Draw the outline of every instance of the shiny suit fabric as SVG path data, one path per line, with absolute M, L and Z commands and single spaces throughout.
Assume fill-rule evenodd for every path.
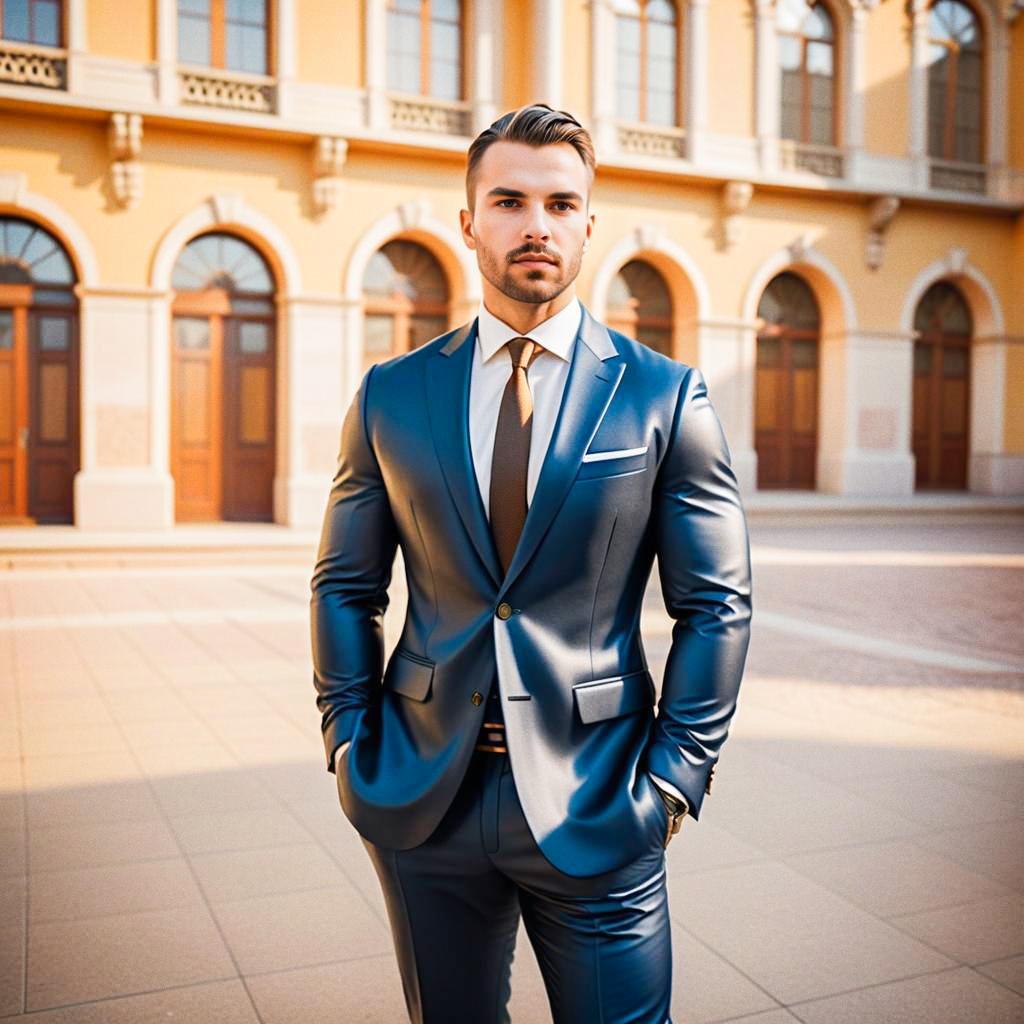
M 340 744 L 351 741 L 336 766 L 341 806 L 363 837 L 381 849 L 408 850 L 424 843 L 438 828 L 467 773 L 492 686 L 499 677 L 511 769 L 525 820 L 544 858 L 566 876 L 587 877 L 614 871 L 643 858 L 665 833 L 666 814 L 648 772 L 674 784 L 697 817 L 735 706 L 748 640 L 750 609 L 749 552 L 744 518 L 724 438 L 700 373 L 604 327 L 584 310 L 558 418 L 514 558 L 503 575 L 474 475 L 468 435 L 469 390 L 476 322 L 369 371 L 348 413 L 313 581 L 312 618 L 314 666 L 328 766 Z M 639 630 L 643 594 L 655 560 L 674 634 L 659 694 L 649 671 Z M 381 623 L 397 547 L 403 552 L 409 604 L 399 643 L 385 666 Z

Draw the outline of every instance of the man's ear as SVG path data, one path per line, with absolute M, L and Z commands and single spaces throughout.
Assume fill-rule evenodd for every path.
M 589 248 L 591 242 L 593 229 L 595 221 L 595 214 L 591 212 L 588 212 L 587 219 L 587 225 L 585 239 L 582 248 L 582 252 L 585 253 Z
M 461 235 L 468 249 L 475 250 L 476 246 L 473 224 L 473 220 L 471 212 L 465 208 L 459 211 Z

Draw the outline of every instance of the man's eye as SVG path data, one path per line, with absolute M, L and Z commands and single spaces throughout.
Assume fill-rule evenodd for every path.
M 570 211 L 574 208 L 571 202 L 565 201 L 556 201 L 553 205 L 556 209 L 562 212 Z
M 497 205 L 500 207 L 507 206 L 514 206 L 518 204 L 518 200 L 507 198 L 498 201 Z

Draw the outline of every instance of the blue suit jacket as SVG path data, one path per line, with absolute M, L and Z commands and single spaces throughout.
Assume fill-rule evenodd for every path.
M 750 610 L 749 556 L 745 521 L 721 429 L 699 373 L 602 326 L 584 312 L 558 418 L 513 562 L 503 576 L 475 478 L 468 436 L 468 403 L 476 324 L 466 326 L 368 372 L 344 422 L 339 464 L 328 505 L 313 583 L 312 634 L 316 687 L 329 766 L 340 743 L 352 741 L 339 761 L 337 782 L 344 811 L 361 834 L 380 846 L 403 849 L 418 845 L 431 834 L 448 808 L 465 773 L 486 708 L 470 699 L 500 675 L 509 754 L 525 817 L 544 855 L 567 875 L 587 876 L 619 868 L 645 852 L 665 832 L 665 811 L 647 772 L 670 781 L 685 795 L 696 818 L 734 709 L 748 641 Z M 656 555 L 666 608 L 675 621 L 658 710 L 639 630 L 643 595 Z M 400 641 L 385 667 L 381 625 L 397 545 L 402 549 L 408 585 L 408 608 Z M 496 613 L 504 602 L 513 609 L 506 619 Z

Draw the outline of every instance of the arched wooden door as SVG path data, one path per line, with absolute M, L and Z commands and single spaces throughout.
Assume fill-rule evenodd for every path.
M 970 386 L 970 351 L 972 320 L 966 301 L 958 289 L 950 282 L 939 282 L 928 289 L 917 307 L 914 324 L 915 329 L 912 431 L 912 448 L 915 459 L 915 484 L 918 489 L 964 490 L 967 485 L 969 396 Z
M 176 292 L 172 308 L 172 471 L 175 482 L 175 512 L 177 521 L 271 521 L 273 516 L 273 483 L 275 464 L 275 387 L 276 367 L 274 279 L 264 259 L 249 243 L 228 234 L 209 234 L 198 237 L 184 249 L 174 271 L 173 282 Z
M 451 306 L 448 279 L 439 261 L 425 246 L 409 240 L 397 239 L 387 243 L 374 253 L 367 265 L 363 282 L 365 310 L 364 321 L 364 364 L 368 366 L 415 349 L 448 330 Z
M 770 282 L 759 304 L 755 386 L 755 447 L 758 461 L 757 484 L 760 489 L 811 489 L 815 488 L 818 423 L 820 312 L 812 291 L 803 279 L 790 272 L 784 272 Z
M 78 301 L 73 290 L 76 278 L 69 256 L 56 238 L 37 225 L 20 218 L 0 217 L 0 522 L 71 523 L 73 516 L 73 479 L 79 468 L 79 334 Z
M 670 290 L 663 276 L 654 266 L 643 260 L 631 260 L 622 267 L 609 287 L 606 319 L 609 326 L 671 358 L 673 354 L 673 308 Z

